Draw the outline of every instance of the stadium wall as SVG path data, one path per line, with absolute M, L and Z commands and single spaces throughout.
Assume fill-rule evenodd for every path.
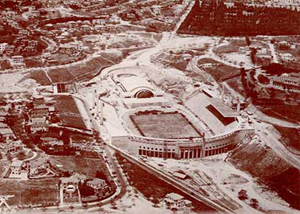
M 112 144 L 121 149 L 125 150 L 132 155 L 136 155 L 162 158 L 185 159 L 196 159 L 219 154 L 226 152 L 235 148 L 237 144 L 244 140 L 250 140 L 252 135 L 254 134 L 254 129 L 240 129 L 222 135 L 206 138 L 203 142 L 203 138 L 183 139 L 165 139 L 144 137 L 135 135 L 122 136 L 112 137 Z

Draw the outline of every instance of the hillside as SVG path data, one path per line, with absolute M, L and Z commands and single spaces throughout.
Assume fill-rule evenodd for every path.
M 253 176 L 259 178 L 262 182 L 266 184 L 272 189 L 277 192 L 279 196 L 289 203 L 292 207 L 296 209 L 300 209 L 299 201 L 300 199 L 300 171 L 292 166 L 288 163 L 277 156 L 271 148 L 262 145 L 258 143 L 253 143 L 241 145 L 240 147 L 233 151 L 229 158 L 230 162 L 234 164 L 236 167 L 248 172 Z

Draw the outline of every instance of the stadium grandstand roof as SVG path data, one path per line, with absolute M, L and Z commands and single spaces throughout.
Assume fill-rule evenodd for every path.
M 220 99 L 216 98 L 211 98 L 210 101 L 213 106 L 221 113 L 223 117 L 236 117 L 239 115 L 236 112 L 229 107 L 224 104 Z

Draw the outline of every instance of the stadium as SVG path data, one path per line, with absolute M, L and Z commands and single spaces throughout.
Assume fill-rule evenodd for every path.
M 122 102 L 117 108 L 119 121 L 122 125 L 125 131 L 122 135 L 118 134 L 111 137 L 113 145 L 125 150 L 132 154 L 153 157 L 183 159 L 192 159 L 201 158 L 226 152 L 234 148 L 236 144 L 253 133 L 253 129 L 250 128 L 246 122 L 242 121 L 238 114 L 222 102 L 220 99 L 211 97 L 200 91 L 195 92 L 184 100 L 182 105 L 177 103 L 173 100 L 166 96 L 165 92 L 161 91 L 145 74 L 138 73 L 122 72 L 119 71 L 110 76 L 117 87 L 119 97 Z

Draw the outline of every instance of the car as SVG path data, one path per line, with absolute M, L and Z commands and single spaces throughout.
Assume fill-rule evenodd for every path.
M 254 114 L 248 110 L 249 111 L 246 111 L 247 114 L 251 116 L 252 115 Z

